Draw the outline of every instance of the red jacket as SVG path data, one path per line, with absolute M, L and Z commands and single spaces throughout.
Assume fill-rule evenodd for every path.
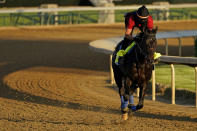
M 125 25 L 127 29 L 133 29 L 133 27 L 137 27 L 141 30 L 143 27 L 141 26 L 145 26 L 144 25 L 140 23 L 138 19 L 135 17 L 137 17 L 135 12 L 130 12 L 132 13 L 128 13 L 126 16 L 125 21 Z M 147 24 L 146 25 L 148 29 L 152 30 L 153 28 L 153 21 L 152 16 L 149 15 L 148 19 L 147 20 Z

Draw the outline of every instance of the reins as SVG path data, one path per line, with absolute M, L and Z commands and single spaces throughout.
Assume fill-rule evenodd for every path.
M 139 86 L 139 81 L 141 80 L 139 80 L 141 77 L 141 73 L 139 71 L 139 59 L 137 50 L 136 50 L 138 47 L 140 54 L 142 54 L 143 55 L 145 60 L 145 64 L 149 64 L 148 63 L 152 64 L 152 62 L 150 58 L 148 58 L 148 56 L 147 52 L 145 52 L 142 48 L 142 47 L 139 46 L 142 45 L 144 41 L 145 37 L 143 37 L 145 36 L 141 37 L 141 41 L 138 43 L 136 43 L 137 47 L 136 45 L 137 48 L 135 49 L 136 65 L 136 66 L 138 77 L 139 78 L 137 83 L 138 83 Z M 146 51 L 148 50 L 146 46 Z
M 141 39 L 140 44 L 140 46 L 139 44 L 140 43 L 136 43 L 137 46 L 136 46 L 139 50 L 139 51 L 144 57 L 146 61 L 146 62 L 151 63 L 152 63 L 150 58 L 148 58 L 148 54 L 147 53 L 143 51 L 142 47 L 140 47 L 141 44 L 142 45 L 143 42 L 145 37 L 143 36 Z M 136 59 L 137 64 L 139 62 L 138 57 L 137 51 L 135 49 Z M 152 48 L 151 48 L 149 49 L 154 49 Z M 147 51 L 147 48 L 146 49 Z

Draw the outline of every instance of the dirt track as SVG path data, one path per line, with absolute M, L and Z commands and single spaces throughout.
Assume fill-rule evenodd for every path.
M 136 113 L 124 124 L 121 119 L 119 95 L 116 88 L 114 89 L 109 83 L 109 56 L 91 51 L 88 47 L 88 42 L 98 39 L 114 36 L 124 35 L 124 28 L 122 24 L 115 25 L 92 25 L 72 26 L 50 27 L 40 28 L 34 27 L 26 28 L 22 27 L 14 28 L 2 28 L 0 32 L 0 72 L 0 130 L 10 131 L 33 130 L 84 130 L 115 130 L 119 131 L 132 130 L 184 130 L 197 130 L 197 110 L 192 106 L 173 105 L 157 101 L 153 102 L 147 97 L 144 108 Z M 159 27 L 160 31 L 168 30 L 197 29 L 197 21 L 186 22 L 156 23 Z M 189 38 L 182 40 L 185 47 L 182 55 L 189 56 L 193 55 L 193 38 Z M 179 42 L 173 39 L 169 41 L 171 54 L 178 54 L 174 46 Z M 162 41 L 158 41 L 158 50 L 162 53 Z

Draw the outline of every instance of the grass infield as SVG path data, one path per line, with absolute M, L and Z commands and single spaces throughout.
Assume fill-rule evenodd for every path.
M 195 91 L 195 72 L 194 68 L 189 66 L 176 64 L 174 65 L 175 71 L 175 87 L 181 89 L 185 89 L 193 91 Z M 170 87 L 171 87 L 171 69 L 170 65 L 161 63 L 155 66 L 156 68 L 155 67 L 156 82 L 166 85 Z

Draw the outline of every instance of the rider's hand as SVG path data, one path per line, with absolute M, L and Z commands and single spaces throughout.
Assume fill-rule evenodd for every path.
M 131 41 L 133 40 L 133 36 L 131 35 L 125 35 L 125 38 Z
M 124 40 L 127 44 L 128 43 L 132 41 L 133 41 L 133 39 L 132 35 L 125 35 Z

